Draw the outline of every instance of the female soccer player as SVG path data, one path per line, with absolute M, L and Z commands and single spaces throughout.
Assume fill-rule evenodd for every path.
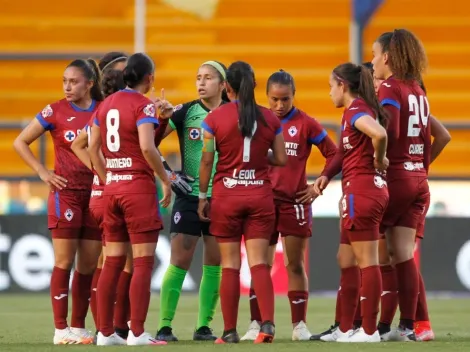
M 133 274 L 130 287 L 131 323 L 127 345 L 145 345 L 166 344 L 166 342 L 153 339 L 150 334 L 143 331 L 150 300 L 150 286 L 155 252 L 159 231 L 162 227 L 155 183 L 154 171 L 162 181 L 164 196 L 160 203 L 166 208 L 171 202 L 170 182 L 164 168 L 154 142 L 154 130 L 158 122 L 155 113 L 156 107 L 154 103 L 143 95 L 149 91 L 154 82 L 154 65 L 151 59 L 144 54 L 139 53 L 131 56 L 124 71 L 124 78 L 127 88 L 108 97 L 98 109 L 91 131 L 91 137 L 89 149 L 91 161 L 101 180 L 106 180 L 104 199 L 105 204 L 103 225 L 106 244 L 106 258 L 98 285 L 99 332 L 96 345 L 125 345 L 126 341 L 115 333 L 113 323 L 113 313 L 118 279 L 124 267 L 130 241 L 133 254 Z
M 334 159 L 315 183 L 315 190 L 320 193 L 324 190 L 330 179 L 342 170 L 342 186 L 343 190 L 341 218 L 341 238 L 338 253 L 338 260 L 341 270 L 341 316 L 339 328 L 331 334 L 320 338 L 324 341 L 351 342 L 380 342 L 380 336 L 377 330 L 377 317 L 382 290 L 378 257 L 379 225 L 388 202 L 388 192 L 386 183 L 381 174 L 387 169 L 388 161 L 385 156 L 387 144 L 387 134 L 384 127 L 386 116 L 375 95 L 372 76 L 368 70 L 361 65 L 346 63 L 335 68 L 330 78 L 330 95 L 336 107 L 345 107 L 341 124 L 342 128 L 341 139 L 343 145 L 338 150 Z M 359 297 L 361 304 L 362 327 L 353 332 L 352 328 Z
M 248 260 L 255 290 L 259 299 L 262 324 L 255 343 L 271 342 L 274 337 L 274 300 L 273 287 L 268 265 L 268 251 L 270 238 L 274 230 L 275 217 L 273 195 L 269 175 L 269 165 L 282 166 L 286 164 L 287 160 L 280 121 L 268 110 L 257 105 L 254 97 L 255 79 L 251 66 L 245 62 L 237 61 L 228 68 L 226 87 L 228 96 L 232 102 L 212 111 L 201 125 L 204 130 L 204 148 L 200 166 L 199 197 L 198 213 L 202 221 L 211 221 L 210 232 L 217 238 L 221 255 L 222 274 L 220 295 L 224 326 L 223 335 L 215 343 L 238 343 L 239 337 L 236 329 L 240 291 L 240 246 L 242 233 L 245 237 Z M 209 219 L 207 194 L 214 164 L 215 149 L 218 153 L 211 210 Z M 270 148 L 273 152 L 268 154 Z
M 313 189 L 313 185 L 307 185 L 306 176 L 306 164 L 313 145 L 317 146 L 328 163 L 336 153 L 336 147 L 333 141 L 329 138 L 325 129 L 316 120 L 294 107 L 295 84 L 294 79 L 289 73 L 281 70 L 272 74 L 269 78 L 267 84 L 267 95 L 271 111 L 278 117 L 282 125 L 288 159 L 286 167 L 270 167 L 270 177 L 273 187 L 276 211 L 276 228 L 270 243 L 270 267 L 272 264 L 279 235 L 281 233 L 286 260 L 286 266 L 288 275 L 289 287 L 288 297 L 291 309 L 291 318 L 293 326 L 292 340 L 309 340 L 311 335 L 306 325 L 306 317 L 308 297 L 308 281 L 304 265 L 305 251 L 307 247 L 308 239 L 311 235 L 311 200 L 317 196 Z M 249 330 L 241 340 L 255 340 L 259 331 L 261 318 L 256 293 L 250 287 L 250 302 L 251 322 Z
M 401 313 L 399 326 L 391 338 L 403 341 L 415 341 L 414 325 L 419 291 L 419 274 L 414 259 L 414 251 L 417 225 L 421 218 L 430 195 L 427 179 L 427 168 L 431 142 L 430 130 L 428 123 L 430 113 L 428 100 L 426 94 L 420 86 L 427 59 L 421 42 L 410 32 L 402 29 L 382 34 L 373 45 L 373 67 L 376 78 L 384 80 L 378 92 L 380 101 L 390 115 L 390 123 L 388 127 L 389 141 L 388 156 L 391 161 L 387 176 L 390 193 L 390 201 L 381 226 L 381 233 L 386 233 L 388 247 L 393 254 L 392 261 L 396 272 L 399 304 Z
M 94 338 L 85 328 L 85 318 L 88 310 L 92 278 L 101 249 L 101 234 L 90 214 L 88 206 L 93 175 L 90 170 L 79 161 L 70 149 L 70 145 L 90 118 L 103 98 L 100 85 L 100 71 L 95 61 L 78 59 L 68 64 L 63 77 L 63 87 L 66 98 L 45 107 L 36 117 L 20 134 L 14 142 L 14 148 L 23 159 L 51 189 L 48 202 L 48 226 L 51 231 L 54 250 L 55 262 L 51 277 L 51 287 L 50 291 L 55 325 L 54 344 L 91 344 Z M 35 158 L 29 145 L 46 132 L 50 131 L 53 140 L 55 152 L 55 171 L 49 171 Z M 67 319 L 70 272 L 76 255 L 77 259 L 72 284 L 72 309 L 71 330 L 68 326 Z
M 196 87 L 199 95 L 199 99 L 177 106 L 170 120 L 161 121 L 160 131 L 164 132 L 164 137 L 176 130 L 179 136 L 183 174 L 191 177 L 190 181 L 183 176 L 188 183 L 189 193 L 177 193 L 172 212 L 172 220 L 170 229 L 171 237 L 171 254 L 170 263 L 164 277 L 160 293 L 160 319 L 156 339 L 170 341 L 178 341 L 173 334 L 171 325 L 174 318 L 184 280 L 191 264 L 198 240 L 202 236 L 204 245 L 203 272 L 199 293 L 199 309 L 197 325 L 193 336 L 194 340 L 216 340 L 209 326 L 213 318 L 218 300 L 221 273 L 220 268 L 220 253 L 214 237 L 210 235 L 209 224 L 200 220 L 197 213 L 198 199 L 199 160 L 202 154 L 202 136 L 201 123 L 210 112 L 224 103 L 223 96 L 225 91 L 226 67 L 217 61 L 207 61 L 199 67 L 196 78 Z M 212 182 L 209 183 L 208 197 L 211 198 Z M 166 124 L 166 130 L 162 129 Z
M 131 252 L 125 267 L 119 279 L 114 320 L 116 332 L 127 339 L 128 327 L 127 323 L 129 310 L 129 288 L 132 269 L 132 257 Z M 109 53 L 104 56 L 99 63 L 99 67 L 104 67 L 105 71 L 104 70 L 101 84 L 104 96 L 106 97 L 126 87 L 123 78 L 122 70 L 126 61 L 115 61 L 118 60 L 128 60 L 124 53 Z M 99 227 L 102 228 L 103 212 L 103 194 L 104 185 L 100 181 L 98 176 L 95 171 L 94 175 L 90 201 L 90 211 Z M 90 158 L 87 149 L 90 136 L 89 131 L 93 123 L 94 115 L 89 122 L 74 141 L 71 146 L 72 152 L 93 172 Z M 90 301 L 90 305 L 96 328 L 98 330 L 98 314 L 96 300 L 96 294 L 98 281 L 100 276 L 103 264 L 103 251 L 98 260 L 98 264 L 93 277 Z

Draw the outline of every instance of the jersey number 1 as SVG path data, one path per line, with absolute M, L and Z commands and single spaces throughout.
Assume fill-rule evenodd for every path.
M 120 147 L 120 138 L 118 130 L 119 129 L 120 115 L 118 109 L 110 109 L 107 114 L 106 119 L 106 126 L 107 130 L 106 137 L 106 141 L 107 147 L 110 152 L 115 152 L 119 151 Z
M 251 149 L 251 144 L 252 138 L 254 135 L 256 131 L 257 127 L 257 123 L 255 120 L 252 132 L 252 137 L 246 137 L 244 138 L 243 149 L 243 162 L 248 162 L 250 161 Z
M 408 130 L 407 137 L 415 137 L 419 136 L 421 128 L 420 127 L 420 121 L 425 128 L 428 122 L 429 114 L 429 105 L 427 97 L 420 95 L 419 98 L 419 103 L 418 101 L 418 97 L 414 95 L 408 95 L 408 101 L 410 113 L 408 124 Z

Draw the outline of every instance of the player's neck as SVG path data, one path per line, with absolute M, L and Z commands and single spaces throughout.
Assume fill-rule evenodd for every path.
M 349 108 L 354 100 L 357 98 L 355 97 L 353 97 L 349 95 L 345 95 L 344 98 L 344 106 L 346 109 L 350 109 Z
M 391 71 L 387 71 L 385 74 L 385 80 L 386 80 L 393 76 L 393 73 Z
M 91 97 L 87 97 L 80 100 L 73 102 L 72 103 L 79 108 L 83 110 L 85 110 L 89 109 L 93 102 L 93 100 Z
M 212 111 L 213 110 L 220 106 L 221 102 L 222 104 L 222 99 L 219 97 L 214 97 L 216 98 L 208 99 L 201 99 L 201 101 L 206 108 Z

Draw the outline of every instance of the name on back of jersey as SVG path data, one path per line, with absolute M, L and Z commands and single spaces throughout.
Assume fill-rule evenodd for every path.
M 265 184 L 263 180 L 257 180 L 256 177 L 255 169 L 251 169 L 241 170 L 234 169 L 231 179 L 230 177 L 224 177 L 223 180 L 224 186 L 227 188 L 233 188 L 237 186 L 256 186 Z
M 132 158 L 106 158 L 106 168 L 109 169 L 119 169 L 128 168 L 132 167 Z
M 424 153 L 424 144 L 411 144 L 409 148 L 409 154 L 412 155 L 423 155 Z

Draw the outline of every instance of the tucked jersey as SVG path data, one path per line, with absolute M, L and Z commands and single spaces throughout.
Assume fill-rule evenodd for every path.
M 53 139 L 55 157 L 54 162 L 54 173 L 67 179 L 67 189 L 72 190 L 90 190 L 92 182 L 93 174 L 75 155 L 71 149 L 71 144 L 93 115 L 99 104 L 94 100 L 88 109 L 82 109 L 64 99 L 46 106 L 41 112 L 37 114 L 36 118 L 45 130 L 49 131 Z
M 177 131 L 180 145 L 180 149 L 182 164 L 182 171 L 186 174 L 194 178 L 194 182 L 190 183 L 192 187 L 192 191 L 189 195 L 198 196 L 199 192 L 199 173 L 200 161 L 202 156 L 203 140 L 203 134 L 201 124 L 211 111 L 199 100 L 195 100 L 190 102 L 176 106 L 169 123 L 171 127 Z M 215 167 L 217 163 L 217 153 L 215 156 L 214 165 L 208 189 L 208 195 L 210 198 L 212 191 L 212 180 L 215 173 Z
M 158 121 L 155 115 L 155 106 L 152 101 L 139 93 L 132 90 L 125 89 L 113 94 L 105 99 L 98 110 L 94 122 L 100 129 L 102 144 L 102 151 L 106 161 L 106 181 L 104 194 L 156 193 L 155 177 L 152 169 L 145 159 L 140 148 L 138 130 L 140 124 L 150 123 L 158 127 Z
M 240 131 L 239 126 L 238 103 L 234 102 L 220 107 L 209 114 L 202 124 L 203 129 L 214 135 L 215 139 L 216 149 L 219 154 L 214 181 L 213 195 L 239 195 L 272 194 L 272 188 L 269 176 L 268 151 L 271 148 L 276 135 L 282 133 L 281 123 L 277 117 L 268 109 L 258 106 L 264 117 L 266 125 L 258 120 L 255 125 L 253 137 L 249 138 L 243 137 Z
M 92 197 L 95 196 L 101 196 L 104 189 L 104 185 L 100 180 L 98 175 L 95 170 L 93 170 L 93 174 L 92 193 Z M 93 115 L 90 120 L 85 127 L 86 132 L 88 137 L 88 145 L 90 144 L 91 134 L 91 127 L 93 124 L 93 122 L 96 117 L 97 116 Z
M 428 146 L 431 144 L 431 139 L 430 128 L 428 124 L 430 113 L 429 103 L 426 94 L 417 81 L 406 82 L 398 80 L 392 76 L 381 84 L 378 94 L 381 104 L 389 109 L 399 109 L 399 119 L 390 119 L 388 130 L 389 137 L 388 142 L 387 156 L 390 162 L 387 172 L 388 177 L 392 178 L 401 175 L 406 177 L 421 176 L 427 176 L 426 168 L 429 150 Z
M 327 136 L 326 130 L 321 126 L 319 122 L 305 113 L 293 107 L 290 113 L 280 120 L 282 126 L 287 156 L 287 164 L 283 167 L 270 166 L 270 177 L 274 193 L 274 198 L 276 199 L 295 203 L 295 197 L 296 193 L 305 189 L 307 185 L 306 170 L 306 164 L 311 152 L 312 146 L 320 144 Z

